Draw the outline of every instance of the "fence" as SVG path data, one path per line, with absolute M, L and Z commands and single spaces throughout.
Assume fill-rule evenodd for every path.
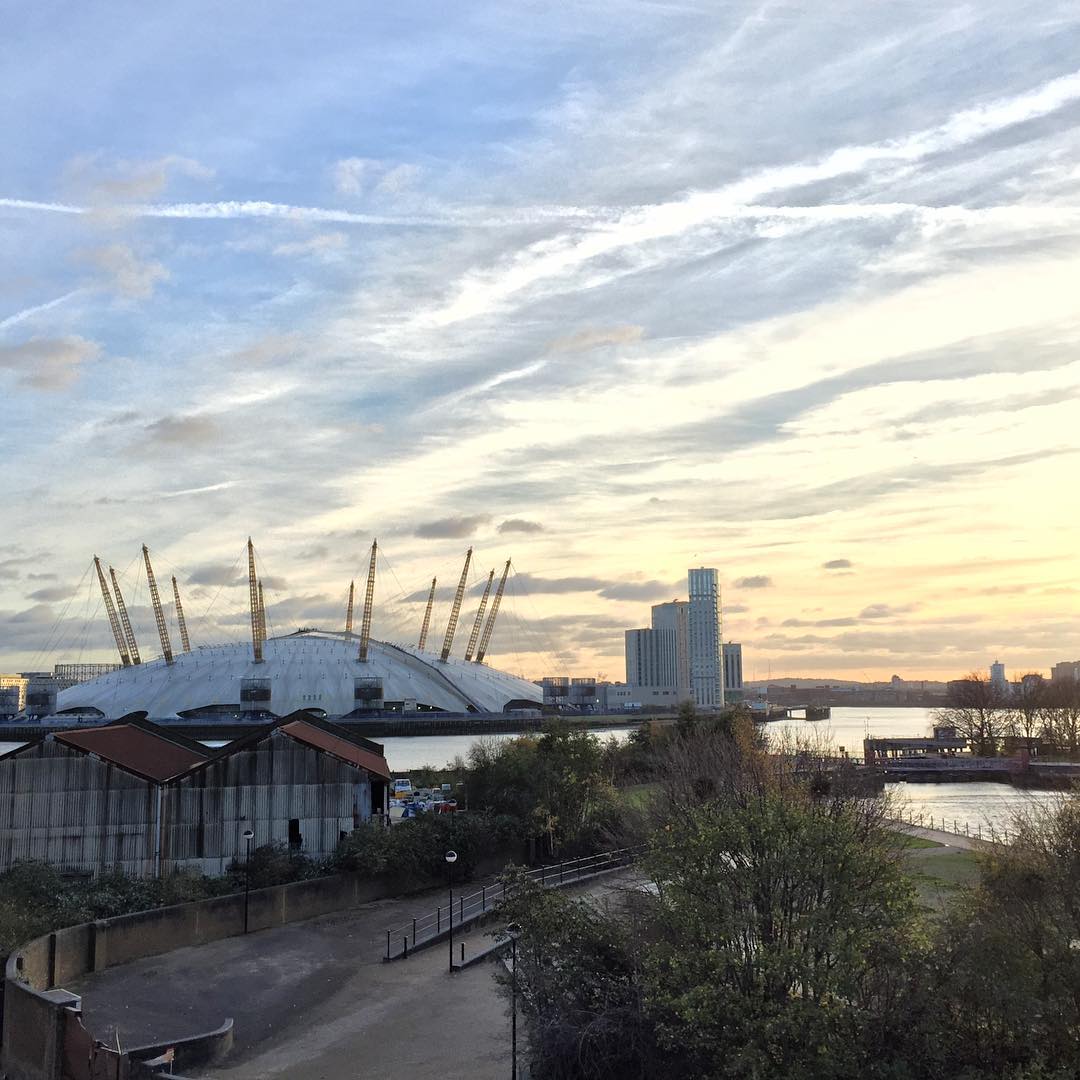
M 427 915 L 386 931 L 386 961 L 407 957 L 410 951 L 438 940 L 449 933 L 451 928 L 461 927 L 482 917 L 495 908 L 506 896 L 506 886 L 500 882 L 454 899 L 452 904 L 441 906 Z M 557 887 L 570 884 L 629 864 L 641 848 L 624 848 L 528 871 L 524 876 L 544 887 Z
M 1008 828 L 997 829 L 989 824 L 984 832 L 981 823 L 977 824 L 974 832 L 966 820 L 962 822 L 954 818 L 950 820 L 943 816 L 937 817 L 920 812 L 899 810 L 896 820 L 903 824 L 932 829 L 986 842 L 1006 845 L 1010 843 Z

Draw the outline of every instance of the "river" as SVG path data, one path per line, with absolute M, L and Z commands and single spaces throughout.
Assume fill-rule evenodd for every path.
M 1060 797 L 1059 793 L 1021 790 L 1002 783 L 919 784 L 889 784 L 888 791 L 907 810 L 961 829 L 986 832 L 991 826 L 999 832 L 1008 827 L 1014 815 L 1025 808 L 1052 804 Z M 873 707 L 861 708 L 833 707 L 831 720 L 813 722 L 797 719 L 772 722 L 764 729 L 773 740 L 790 737 L 820 745 L 828 743 L 861 758 L 863 735 L 909 737 L 930 734 L 932 710 L 921 708 Z M 465 757 L 478 736 L 472 735 L 390 737 L 381 740 L 392 771 L 399 774 L 427 765 L 442 767 L 459 755 Z M 625 740 L 636 727 L 631 725 L 605 728 L 596 730 L 597 737 Z M 0 755 L 21 744 L 0 741 Z M 514 734 L 493 734 L 487 738 L 498 740 L 516 738 Z

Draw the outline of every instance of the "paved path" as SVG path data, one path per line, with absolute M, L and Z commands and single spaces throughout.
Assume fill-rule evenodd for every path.
M 179 1037 L 214 1028 L 230 1015 L 235 1021 L 235 1048 L 227 1061 L 209 1071 L 209 1076 L 242 1080 L 273 1076 L 325 1080 L 396 1076 L 439 1077 L 448 1080 L 504 1080 L 509 1074 L 509 1018 L 487 962 L 449 976 L 447 946 L 436 945 L 404 961 L 384 964 L 385 928 L 429 911 L 446 894 L 435 892 L 400 900 L 383 900 L 349 911 L 133 962 L 93 975 L 67 988 L 83 996 L 84 1021 L 97 1038 L 110 1038 L 117 1028 L 123 1045 Z M 608 896 L 618 887 L 614 878 L 633 881 L 630 873 L 613 875 L 579 891 Z M 477 928 L 464 934 L 470 953 L 484 940 L 487 931 Z
M 994 846 L 989 841 L 957 834 L 941 830 L 932 829 L 901 822 L 894 822 L 893 827 L 898 831 L 940 844 L 945 848 L 950 848 L 954 850 L 988 850 Z

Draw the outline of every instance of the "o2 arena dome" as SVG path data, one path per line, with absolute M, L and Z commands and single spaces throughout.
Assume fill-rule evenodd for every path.
M 95 556 L 97 575 L 122 664 L 119 669 L 61 691 L 56 701 L 57 714 L 94 714 L 110 720 L 140 711 L 155 719 L 226 720 L 286 715 L 299 709 L 334 717 L 359 717 L 381 712 L 501 713 L 514 708 L 533 708 L 542 703 L 542 691 L 533 683 L 482 664 L 510 566 L 508 560 L 485 621 L 494 572 L 490 573 L 463 659 L 450 655 L 472 552 L 468 552 L 440 652 L 425 649 L 435 587 L 433 580 L 418 646 L 394 644 L 369 638 L 377 543 L 373 546 L 360 632 L 352 632 L 352 588 L 344 632 L 307 628 L 288 635 L 267 637 L 265 612 L 250 540 L 248 544 L 252 635 L 249 641 L 191 648 L 175 577 L 173 583 L 176 616 L 183 650 L 174 655 L 148 552 L 143 548 L 148 584 L 162 647 L 162 658 L 142 663 L 115 575 L 111 591 Z

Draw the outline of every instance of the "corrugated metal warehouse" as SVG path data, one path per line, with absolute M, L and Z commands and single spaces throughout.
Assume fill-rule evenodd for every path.
M 0 872 L 21 859 L 40 859 L 68 871 L 95 874 L 115 868 L 145 877 L 189 868 L 211 873 L 223 873 L 233 859 L 246 856 L 245 829 L 254 830 L 253 846 L 283 842 L 316 859 L 331 855 L 341 835 L 377 811 L 385 812 L 389 772 L 380 746 L 302 714 L 277 720 L 216 752 L 141 719 L 44 737 L 0 757 Z

